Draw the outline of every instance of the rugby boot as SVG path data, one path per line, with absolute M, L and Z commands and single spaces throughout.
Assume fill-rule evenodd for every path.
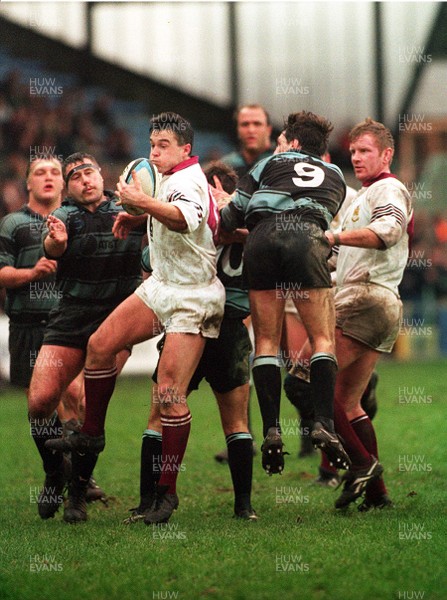
M 279 430 L 275 427 L 270 427 L 261 447 L 262 457 L 262 466 L 268 475 L 281 474 L 284 468 L 284 455 L 290 453 L 282 451 L 284 445 Z
M 162 485 L 157 485 L 155 498 L 151 507 L 146 513 L 144 517 L 144 523 L 148 525 L 155 524 L 167 523 L 172 514 L 177 508 L 179 504 L 179 500 L 177 494 L 167 494 L 168 486 Z
M 37 503 L 38 505 L 38 513 L 41 518 L 45 520 L 53 517 L 63 503 L 64 498 L 63 495 L 66 483 L 64 473 L 60 471 L 46 474 L 44 485 L 39 495 Z
M 63 452 L 76 451 L 80 453 L 80 454 L 88 452 L 95 454 L 99 454 L 105 447 L 105 435 L 97 436 L 91 436 L 82 432 L 73 432 L 71 435 L 65 438 L 58 438 L 45 441 L 45 447 L 51 450 Z
M 335 503 L 335 508 L 340 509 L 346 508 L 351 503 L 361 496 L 365 490 L 368 483 L 374 479 L 379 478 L 383 471 L 383 467 L 375 457 L 372 463 L 367 467 L 360 469 L 354 469 L 345 473 L 342 478 L 342 482 L 344 482 L 344 487 L 342 493 Z
M 97 483 L 93 476 L 91 476 L 88 482 L 86 493 L 86 501 L 89 503 L 94 502 L 100 500 L 103 504 L 107 505 L 108 499 L 106 493 L 102 489 Z
M 382 494 L 379 498 L 375 499 L 370 499 L 366 497 L 361 504 L 357 507 L 358 511 L 362 512 L 366 512 L 370 510 L 375 509 L 393 508 L 394 504 L 387 494 Z
M 312 442 L 315 448 L 321 449 L 326 455 L 331 465 L 337 468 L 348 469 L 351 465 L 351 460 L 343 447 L 339 436 L 334 432 L 328 431 L 328 429 L 324 427 L 322 423 L 317 421 L 314 425 L 311 435 Z
M 154 502 L 155 498 L 155 492 L 153 493 L 149 493 L 141 497 L 139 506 L 130 509 L 131 516 L 124 519 L 123 523 L 127 525 L 137 522 L 144 519 L 145 515 L 151 508 Z
M 63 520 L 68 523 L 72 524 L 76 524 L 87 520 L 87 507 L 86 494 L 88 482 L 78 482 L 76 485 L 72 482 L 69 487 L 68 496 L 68 503 L 64 510 Z

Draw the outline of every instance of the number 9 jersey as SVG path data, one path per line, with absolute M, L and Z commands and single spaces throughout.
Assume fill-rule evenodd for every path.
M 346 186 L 342 172 L 337 166 L 326 162 L 316 156 L 305 152 L 292 150 L 276 154 L 257 163 L 249 173 L 240 180 L 233 200 L 221 211 L 222 225 L 226 230 L 232 231 L 239 227 L 246 227 L 251 231 L 260 220 L 287 211 L 298 213 L 305 219 L 314 221 L 326 230 L 336 214 L 346 194 Z

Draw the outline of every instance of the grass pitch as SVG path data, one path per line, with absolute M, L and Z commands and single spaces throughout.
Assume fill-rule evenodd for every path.
M 233 498 L 228 467 L 216 463 L 212 456 L 224 446 L 217 408 L 207 384 L 190 397 L 194 424 L 178 485 L 180 505 L 167 526 L 149 528 L 141 522 L 128 527 L 122 524 L 129 508 L 137 504 L 141 432 L 145 428 L 149 399 L 148 378 L 120 378 L 107 417 L 107 448 L 100 458 L 94 475 L 111 497 L 108 509 L 99 503 L 89 507 L 89 522 L 72 527 L 61 522 L 61 511 L 51 521 L 40 521 L 35 500 L 43 480 L 40 461 L 29 434 L 23 393 L 7 387 L 0 396 L 1 466 L 1 553 L 0 598 L 41 600 L 51 598 L 100 600 L 131 599 L 244 599 L 369 600 L 402 599 L 446 600 L 447 596 L 446 559 L 446 514 L 445 407 L 447 363 L 442 361 L 421 364 L 384 361 L 379 364 L 379 410 L 375 422 L 389 493 L 395 503 L 395 509 L 359 514 L 353 505 L 345 514 L 332 508 L 338 493 L 312 485 L 319 458 L 298 459 L 297 416 L 284 397 L 281 414 L 287 451 L 285 475 L 267 477 L 260 465 L 260 456 L 255 457 L 253 493 L 253 504 L 261 519 L 257 522 L 243 523 L 232 518 Z M 252 416 L 258 444 L 261 440 L 259 410 L 253 401 Z

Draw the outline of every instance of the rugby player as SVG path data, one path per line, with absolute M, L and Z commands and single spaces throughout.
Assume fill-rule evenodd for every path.
M 205 176 L 199 165 L 197 156 L 191 156 L 194 133 L 189 121 L 175 113 L 163 113 L 151 119 L 150 158 L 163 176 L 157 200 L 145 194 L 135 173 L 133 183 L 126 184 L 122 176 L 116 188 L 121 202 L 143 209 L 149 216 L 147 224 L 152 275 L 112 313 L 90 339 L 84 373 L 86 384 L 86 418 L 80 433 L 69 438 L 69 445 L 77 459 L 73 462 L 74 482 L 69 507 L 65 510 L 64 519 L 70 522 L 86 521 L 85 486 L 99 454 L 105 445 L 104 428 L 107 407 L 113 393 L 117 372 L 116 355 L 126 347 L 153 337 L 164 328 L 166 339 L 158 370 L 158 396 L 162 429 L 162 464 L 170 464 L 172 468 L 162 472 L 151 508 L 145 514 L 145 523 L 166 522 L 179 504 L 176 488 L 177 477 L 189 437 L 191 417 L 186 398 L 188 385 L 201 357 L 207 338 L 217 338 L 224 310 L 225 290 L 216 275 L 216 251 L 212 235 L 217 229 L 218 214 Z M 52 447 L 65 447 L 54 443 Z
M 225 310 L 218 339 L 207 339 L 202 357 L 188 387 L 188 393 L 197 389 L 203 377 L 209 382 L 217 401 L 227 445 L 227 456 L 234 489 L 234 517 L 246 520 L 257 520 L 257 515 L 251 505 L 252 470 L 253 460 L 253 440 L 248 428 L 247 409 L 249 397 L 249 359 L 251 351 L 251 344 L 247 329 L 243 321 L 249 314 L 248 292 L 242 284 L 242 266 L 243 242 L 220 244 L 217 249 L 217 275 L 224 285 L 226 294 Z M 158 395 L 155 387 L 147 428 L 142 437 L 140 476 L 140 505 L 132 510 L 133 515 L 124 521 L 130 523 L 143 519 L 147 510 L 151 507 L 162 468 L 172 468 L 169 464 L 163 465 L 161 461 L 162 433 Z M 223 163 L 211 163 L 203 170 L 210 184 L 216 185 L 215 176 L 226 193 L 233 193 L 238 179 L 236 173 Z M 151 272 L 150 261 L 146 261 L 145 270 Z M 246 232 L 238 232 L 237 236 L 244 240 Z M 157 370 L 152 378 L 157 382 Z
M 409 233 L 412 229 L 413 217 L 410 194 L 403 184 L 390 172 L 394 151 L 394 142 L 391 132 L 383 124 L 368 118 L 354 127 L 350 133 L 350 152 L 355 174 L 363 186 L 342 217 L 340 233 L 325 232 L 330 244 L 338 247 L 335 305 L 336 309 L 336 354 L 339 366 L 335 391 L 335 416 L 336 430 L 342 437 L 353 464 L 351 470 L 344 475 L 344 489 L 334 505 L 341 510 L 365 493 L 365 498 L 358 508 L 362 511 L 389 506 L 391 502 L 381 475 L 383 469 L 378 460 L 378 446 L 372 422 L 361 405 L 361 398 L 381 354 L 391 352 L 398 335 L 402 314 L 402 303 L 399 297 L 398 288 L 407 262 L 409 249 Z
M 7 289 L 5 311 L 9 317 L 10 380 L 12 384 L 26 389 L 27 395 L 34 365 L 41 347 L 50 311 L 57 303 L 59 296 L 56 280 L 57 262 L 44 257 L 41 238 L 47 215 L 60 206 L 64 184 L 61 163 L 56 157 L 42 155 L 35 158 L 29 163 L 26 179 L 28 203 L 19 210 L 4 217 L 0 223 L 0 285 Z M 47 425 L 35 419 L 30 419 L 30 431 L 43 462 L 45 481 L 37 501 L 38 513 L 43 520 L 53 517 L 61 501 L 67 473 L 60 470 L 60 459 L 44 448 L 45 432 L 60 435 L 61 430 L 49 431 Z M 83 378 L 81 374 L 62 391 L 57 403 L 57 411 L 63 428 L 77 424 L 82 417 L 83 391 Z M 105 494 L 91 477 L 87 495 L 88 500 L 104 498 Z
M 133 232 L 126 241 L 116 240 L 112 233 L 114 219 L 123 209 L 117 206 L 117 199 L 112 192 L 105 190 L 99 166 L 94 157 L 85 153 L 76 153 L 65 159 L 62 169 L 68 196 L 56 210 L 48 216 L 43 233 L 43 243 L 45 255 L 48 260 L 57 261 L 57 283 L 61 298 L 51 312 L 45 332 L 41 349 L 34 366 L 28 397 L 30 420 L 37 420 L 41 426 L 39 450 L 51 464 L 52 486 L 61 489 L 63 480 L 63 456 L 47 446 L 48 441 L 60 442 L 61 423 L 55 411 L 61 395 L 73 379 L 81 373 L 84 365 L 88 338 L 113 309 L 137 287 L 141 280 L 140 271 L 141 244 L 145 229 Z M 69 494 L 74 485 L 76 456 L 72 453 L 72 478 L 69 488 Z M 52 510 L 56 512 L 62 502 L 62 497 L 55 494 Z M 120 357 L 121 368 L 130 353 L 124 350 Z M 84 484 L 86 489 L 91 473 Z
M 246 174 L 259 160 L 266 158 L 272 154 L 274 149 L 271 141 L 272 127 L 269 114 L 264 107 L 258 104 L 249 104 L 240 107 L 236 112 L 234 117 L 236 122 L 237 134 L 240 145 L 239 150 L 228 154 L 222 157 L 222 161 L 234 170 L 239 178 Z
M 280 366 L 277 355 L 280 341 L 286 296 L 291 297 L 300 315 L 312 345 L 311 381 L 316 417 L 312 433 L 313 441 L 328 454 L 333 462 L 345 468 L 349 466 L 349 459 L 334 431 L 333 414 L 333 392 L 337 367 L 334 343 L 335 315 L 330 275 L 327 263 L 330 247 L 324 234 L 345 196 L 346 187 L 342 173 L 336 166 L 324 162 L 319 157 L 326 152 L 328 139 L 332 126 L 327 120 L 310 112 L 303 111 L 289 115 L 284 131 L 278 139 L 277 153 L 271 157 L 260 161 L 240 183 L 231 202 L 221 210 L 222 226 L 229 231 L 246 226 L 250 232 L 245 246 L 244 261 L 248 282 L 251 313 L 255 336 L 255 357 L 253 363 L 253 376 L 263 420 L 262 464 L 268 474 L 281 473 L 284 466 L 283 445 L 279 423 L 281 388 Z

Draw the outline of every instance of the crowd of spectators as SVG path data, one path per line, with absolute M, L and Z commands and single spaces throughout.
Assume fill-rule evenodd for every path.
M 24 179 L 28 163 L 36 154 L 55 155 L 61 159 L 76 151 L 83 151 L 95 155 L 104 167 L 103 175 L 109 187 L 114 185 L 115 177 L 132 158 L 132 139 L 128 132 L 116 124 L 113 106 L 114 99 L 106 94 L 98 96 L 96 100 L 89 102 L 85 90 L 81 87 L 68 88 L 64 86 L 61 94 L 57 86 L 54 91 L 50 88 L 43 93 L 30 93 L 30 84 L 23 81 L 19 71 L 11 71 L 0 83 L 0 183 L 1 189 L 0 216 L 16 210 L 27 200 Z
M 35 94 L 30 93 L 30 84 L 23 79 L 19 71 L 11 71 L 0 82 L 0 217 L 21 207 L 26 201 L 25 173 L 30 160 L 37 154 L 52 154 L 62 159 L 75 151 L 84 151 L 95 155 L 102 165 L 106 188 L 113 188 L 124 166 L 133 158 L 134 141 L 128 131 L 117 124 L 113 97 L 105 93 L 91 100 L 83 87 L 63 88 L 63 93 Z M 407 269 L 401 287 L 402 296 L 405 303 L 405 325 L 438 322 L 439 351 L 447 356 L 447 207 L 447 186 L 441 182 L 438 186 L 430 182 L 435 177 L 446 177 L 446 168 L 434 175 L 430 165 L 439 163 L 439 157 L 428 153 L 425 159 L 421 177 L 426 182 L 410 189 L 414 196 L 415 216 L 414 240 Z M 345 137 L 341 133 L 331 151 L 334 162 L 347 170 L 349 163 L 349 151 Z M 219 158 L 219 151 L 215 148 L 213 158 Z M 422 194 L 429 195 L 429 205 Z M 447 161 L 445 153 L 442 158 Z

